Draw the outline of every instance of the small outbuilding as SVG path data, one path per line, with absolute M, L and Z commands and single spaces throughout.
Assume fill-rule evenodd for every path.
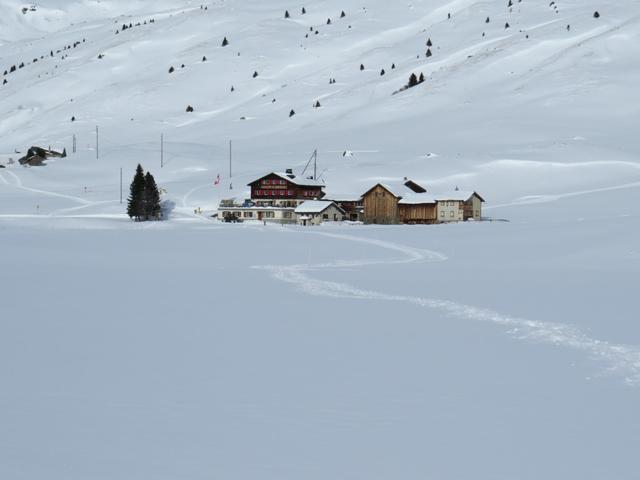
M 346 216 L 346 212 L 333 201 L 315 200 L 309 200 L 300 204 L 294 211 L 298 220 L 298 224 L 306 226 L 309 225 L 319 225 L 324 222 L 335 222 L 344 220 Z

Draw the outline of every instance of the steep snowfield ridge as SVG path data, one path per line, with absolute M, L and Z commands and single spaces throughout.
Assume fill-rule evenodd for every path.
M 379 178 L 415 177 L 439 191 L 456 187 L 479 190 L 495 204 L 530 196 L 551 195 L 618 186 L 639 181 L 638 148 L 633 136 L 639 119 L 640 2 L 550 2 L 526 0 L 508 7 L 506 2 L 420 1 L 400 5 L 394 2 L 370 1 L 354 6 L 333 0 L 305 4 L 307 14 L 301 15 L 301 6 L 283 2 L 231 1 L 208 3 L 206 11 L 196 2 L 51 2 L 23 16 L 18 3 L 2 2 L 4 43 L 0 48 L 1 70 L 25 62 L 25 67 L 6 76 L 8 83 L 0 88 L 0 152 L 5 156 L 36 143 L 70 148 L 73 133 L 79 140 L 79 153 L 65 163 L 78 174 L 77 186 L 88 184 L 100 190 L 117 189 L 112 180 L 120 165 L 129 173 L 139 160 L 149 169 L 158 169 L 160 133 L 166 134 L 168 165 L 159 177 L 169 192 L 179 198 L 227 171 L 227 140 L 235 140 L 237 185 L 266 170 L 303 166 L 314 147 L 319 149 L 323 178 L 338 191 L 357 193 Z M 189 196 L 189 206 L 214 207 L 220 193 L 205 189 Z M 412 72 L 426 74 L 426 83 L 393 96 Z M 100 161 L 85 165 L 93 157 L 95 125 L 101 128 Z M 56 183 L 61 164 L 36 174 Z M 123 24 L 143 24 L 116 34 Z M 425 57 L 427 39 L 432 39 L 431 57 Z M 71 173 L 66 170 L 59 180 L 69 181 Z M 341 157 L 344 150 L 354 151 L 354 156 Z M 57 193 L 72 193 L 59 184 Z M 187 105 L 193 105 L 195 113 L 185 113 Z M 98 184 L 108 174 L 110 183 Z M 231 44 L 221 47 L 224 36 Z

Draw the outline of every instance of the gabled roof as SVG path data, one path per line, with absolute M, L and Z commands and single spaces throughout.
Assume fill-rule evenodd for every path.
M 426 204 L 434 204 L 443 201 L 458 201 L 465 202 L 475 195 L 483 202 L 485 201 L 476 192 L 470 191 L 454 191 L 438 194 L 434 194 L 420 193 L 408 195 L 402 198 L 399 202 L 399 204 L 411 205 Z
M 300 177 L 282 172 L 271 172 L 265 175 L 264 175 L 249 183 L 248 186 L 252 185 L 267 177 L 274 175 L 279 177 L 292 183 L 299 186 L 319 187 L 323 187 L 326 185 L 322 181 L 315 179 L 311 179 Z
M 456 191 L 447 192 L 435 195 L 436 200 L 441 201 L 461 201 L 465 202 L 472 198 L 471 197 L 475 196 L 482 202 L 486 201 L 478 194 L 474 191 L 464 191 L 454 190 Z
M 417 183 L 409 179 L 406 178 L 399 181 L 387 181 L 383 183 L 381 182 L 375 185 L 362 194 L 363 197 L 369 193 L 372 190 L 378 186 L 382 187 L 398 198 L 402 198 L 408 195 L 419 193 L 427 193 L 426 189 Z
M 323 212 L 330 207 L 333 206 L 341 212 L 346 213 L 332 201 L 316 200 L 307 200 L 300 204 L 295 210 L 295 214 L 318 214 Z

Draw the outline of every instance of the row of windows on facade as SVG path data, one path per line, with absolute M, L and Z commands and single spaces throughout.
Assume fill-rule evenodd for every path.
M 254 218 L 254 213 L 255 212 L 249 211 L 239 212 L 237 216 L 241 216 L 245 218 Z M 264 218 L 275 218 L 275 213 L 271 211 L 261 212 Z M 292 218 L 292 212 L 283 212 L 283 218 L 288 218 L 288 219 Z M 233 212 L 227 212 L 223 212 L 223 217 L 231 216 Z
M 440 217 L 443 218 L 446 216 L 446 212 L 442 211 L 440 213 Z M 450 211 L 450 218 L 454 218 L 455 217 L 455 213 L 454 211 Z M 478 214 L 480 213 L 476 210 L 474 214 L 476 216 L 480 215 Z
M 286 180 L 282 179 L 263 179 L 261 183 L 263 185 L 285 185 L 287 184 Z
M 280 197 L 286 196 L 293 197 L 295 193 L 293 190 L 256 190 L 255 195 L 258 196 L 282 196 Z M 318 192 L 314 191 L 303 191 L 301 196 L 308 197 L 316 197 Z

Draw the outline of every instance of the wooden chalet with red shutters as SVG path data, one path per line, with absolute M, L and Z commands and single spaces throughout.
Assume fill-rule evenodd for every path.
M 263 206 L 295 207 L 307 200 L 315 200 L 322 199 L 325 195 L 323 191 L 324 183 L 316 179 L 299 177 L 293 174 L 292 170 L 288 170 L 284 173 L 272 172 L 248 184 L 251 189 L 251 200 L 258 205 Z

